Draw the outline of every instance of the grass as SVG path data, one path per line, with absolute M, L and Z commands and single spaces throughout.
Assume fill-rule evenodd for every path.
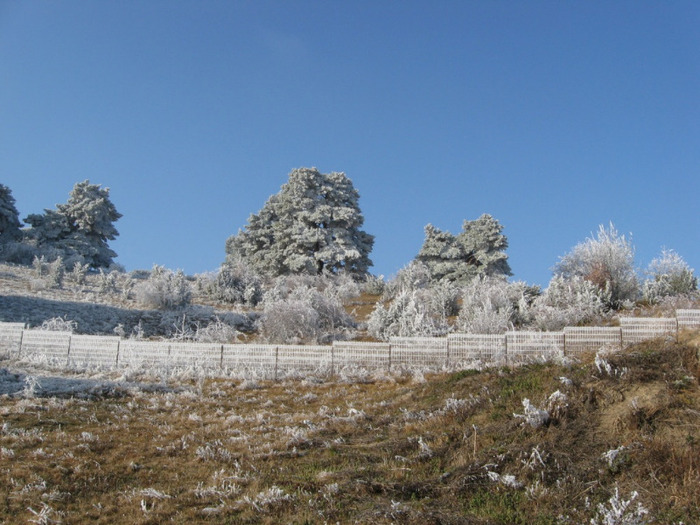
M 605 358 L 624 375 L 601 373 L 590 358 L 578 364 L 534 364 L 515 369 L 492 369 L 425 376 L 406 373 L 353 382 L 349 379 L 243 382 L 211 379 L 172 384 L 157 391 L 137 388 L 91 398 L 0 397 L 0 523 L 338 523 L 589 523 L 611 509 L 610 498 L 629 500 L 637 493 L 627 512 L 648 509 L 645 518 L 661 523 L 700 522 L 700 397 L 697 335 L 687 334 L 681 343 L 649 342 Z M 548 407 L 551 418 L 544 426 L 532 427 L 521 418 L 524 397 L 538 408 Z M 559 389 L 566 401 L 550 407 L 550 395 Z

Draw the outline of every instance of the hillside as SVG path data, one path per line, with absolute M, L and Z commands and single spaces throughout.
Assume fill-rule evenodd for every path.
M 426 376 L 419 375 L 379 376 L 361 381 L 345 379 L 273 382 L 205 380 L 154 385 L 111 383 L 99 376 L 96 387 L 79 396 L 41 396 L 42 386 L 53 380 L 36 371 L 16 372 L 24 390 L 0 397 L 3 425 L 0 434 L 0 524 L 33 521 L 37 523 L 369 523 L 698 523 L 700 494 L 700 399 L 697 333 L 684 333 L 680 342 L 652 341 L 594 361 L 590 355 L 580 363 L 534 364 L 517 369 L 492 369 Z

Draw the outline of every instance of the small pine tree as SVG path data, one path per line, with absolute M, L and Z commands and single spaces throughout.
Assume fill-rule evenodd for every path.
M 479 276 L 511 276 L 511 271 L 505 252 L 508 245 L 507 238 L 501 233 L 503 228 L 498 221 L 487 213 L 473 221 L 464 220 L 461 234 L 455 235 L 442 231 L 430 224 L 425 227 L 425 241 L 416 259 L 428 267 L 433 280 L 438 281 L 444 280 L 464 284 Z

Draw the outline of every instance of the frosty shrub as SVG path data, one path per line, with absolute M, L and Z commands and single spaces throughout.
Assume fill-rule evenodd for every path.
M 502 234 L 503 226 L 490 215 L 485 214 L 473 221 L 464 220 L 462 232 L 455 236 L 448 232 L 442 231 L 429 223 L 425 228 L 425 241 L 416 259 L 427 266 L 433 280 L 438 281 L 445 280 L 465 284 L 477 276 L 510 276 L 511 272 L 505 252 L 508 246 L 507 238 Z
M 282 298 L 278 295 L 266 295 L 263 314 L 259 322 L 261 334 L 267 341 L 278 343 L 327 342 L 334 339 L 345 338 L 354 327 L 354 321 L 347 313 L 339 299 L 335 295 L 325 293 L 313 288 L 298 287 Z
M 553 277 L 544 293 L 535 299 L 531 312 L 534 325 L 541 330 L 558 331 L 567 326 L 575 326 L 591 322 L 603 315 L 606 310 L 606 303 L 605 296 L 595 284 L 579 276 L 568 278 L 559 275 Z
M 59 317 L 53 317 L 55 318 L 48 319 L 42 322 L 40 329 L 46 331 L 51 331 L 74 332 L 77 328 L 77 322 L 73 320 L 69 320 L 65 318 Z
M 440 299 L 435 297 L 436 292 L 429 288 L 415 290 L 403 289 L 386 305 L 379 302 L 369 317 L 367 326 L 369 333 L 378 340 L 387 340 L 393 336 L 409 337 L 414 336 L 432 336 L 445 335 L 449 329 L 445 305 Z
M 611 223 L 608 229 L 601 225 L 595 238 L 591 237 L 575 246 L 569 253 L 560 258 L 554 269 L 555 275 L 560 275 L 566 278 L 581 277 L 593 283 L 605 294 L 600 297 L 607 301 L 607 306 L 614 309 L 619 309 L 627 302 L 635 300 L 638 295 L 638 282 L 634 267 L 634 249 L 631 243 L 624 235 L 620 235 Z
M 48 264 L 48 272 L 47 279 L 51 287 L 58 288 L 62 287 L 65 273 L 64 263 L 62 257 L 58 257 L 57 259 Z
M 183 307 L 189 304 L 191 299 L 191 293 L 190 286 L 184 274 L 181 270 L 175 272 L 155 264 L 147 281 L 140 284 L 136 291 L 137 301 L 145 307 L 164 310 Z
M 226 262 L 221 266 L 213 284 L 213 295 L 218 299 L 232 304 L 253 307 L 257 305 L 262 299 L 263 293 L 263 283 L 261 278 L 252 268 L 252 267 L 239 257 L 229 256 Z
M 462 305 L 458 317 L 456 326 L 458 331 L 466 333 L 485 334 L 500 334 L 519 326 L 525 324 L 529 321 L 530 305 L 534 291 L 522 282 L 509 283 L 504 277 L 477 277 L 467 284 L 462 291 Z
M 220 343 L 225 344 L 235 342 L 239 336 L 239 332 L 235 328 L 218 318 L 217 318 L 205 327 L 197 329 L 194 335 L 194 339 L 199 342 L 206 343 Z
M 430 271 L 427 265 L 419 261 L 415 260 L 399 270 L 396 276 L 385 285 L 382 300 L 386 301 L 398 296 L 401 292 L 408 291 L 414 291 L 426 288 L 431 285 L 431 278 Z
M 320 332 L 320 326 L 319 315 L 308 302 L 298 299 L 289 299 L 270 303 L 265 306 L 263 314 L 259 322 L 260 333 L 268 342 L 288 344 L 295 344 L 307 342 L 315 342 Z
M 113 293 L 117 291 L 117 272 L 108 272 L 101 268 L 100 267 L 99 273 L 97 278 L 99 291 L 103 294 L 109 294 Z
M 698 287 L 698 281 L 693 270 L 682 257 L 673 250 L 664 249 L 659 257 L 652 260 L 646 272 L 648 277 L 643 286 L 643 297 L 651 303 L 658 303 L 663 297 L 680 296 L 697 291 Z
M 362 285 L 362 293 L 373 295 L 382 295 L 384 292 L 386 284 L 382 275 L 377 276 L 373 275 L 368 275 Z
M 85 285 L 88 268 L 89 268 L 87 264 L 82 264 L 78 261 L 76 261 L 68 275 L 71 281 L 78 285 Z

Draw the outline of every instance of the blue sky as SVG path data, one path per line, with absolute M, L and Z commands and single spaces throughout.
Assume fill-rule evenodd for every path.
M 376 236 L 372 273 L 392 276 L 419 252 L 427 222 L 457 234 L 463 222 L 489 212 L 503 224 L 514 278 L 545 286 L 559 257 L 611 220 L 621 233 L 632 234 L 638 266 L 645 267 L 664 247 L 674 249 L 700 271 L 700 2 L 690 2 L 332 1 L 0 1 L 0 182 L 11 188 L 22 217 L 65 202 L 74 184 L 85 179 L 110 188 L 112 200 L 124 217 L 116 224 L 121 236 L 110 244 L 127 270 L 150 267 L 155 263 L 192 274 L 216 269 L 224 258 L 224 244 L 285 182 L 292 168 L 314 166 L 324 172 L 345 171 L 360 193 L 366 231 Z

